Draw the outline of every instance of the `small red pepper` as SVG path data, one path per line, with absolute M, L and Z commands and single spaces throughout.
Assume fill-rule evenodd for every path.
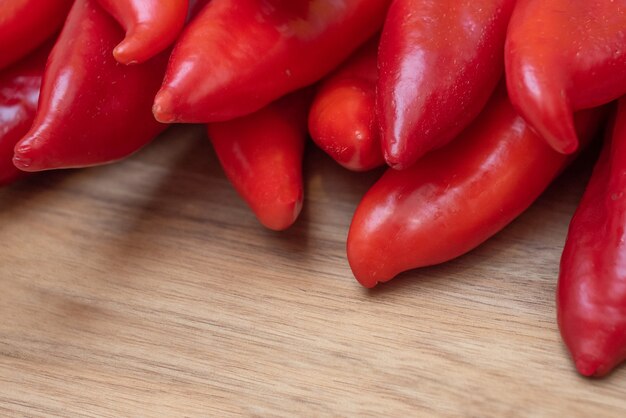
M 313 83 L 331 71 L 381 27 L 389 0 L 300 0 L 296 1 L 278 0 L 213 0 L 207 4 L 183 31 L 173 50 L 163 85 L 155 100 L 154 111 L 156 118 L 163 122 L 213 122 L 229 120 L 258 110 L 287 93 Z
M 513 109 L 502 89 L 497 91 L 483 112 L 454 142 L 429 154 L 409 169 L 401 171 L 389 169 L 367 193 L 357 208 L 349 233 L 347 247 L 349 263 L 356 278 L 364 287 L 374 287 L 377 283 L 388 281 L 403 271 L 445 262 L 468 252 L 502 229 L 528 208 L 567 164 L 572 159 L 553 150 L 537 136 Z M 588 141 L 599 126 L 600 118 L 598 111 L 580 114 L 580 135 Z
M 618 98 L 626 93 L 626 0 L 520 0 L 511 19 L 506 43 L 505 58 L 508 88 L 512 103 L 529 124 L 556 150 L 563 153 L 572 153 L 578 148 L 578 141 L 573 122 L 573 111 L 599 106 Z
M 116 60 L 124 64 L 134 64 L 143 62 L 153 57 L 164 50 L 173 43 L 184 25 L 188 10 L 188 0 L 99 0 L 102 7 L 114 16 L 126 31 L 126 36 L 122 42 L 116 46 L 113 52 Z
M 294 223 L 302 209 L 303 195 L 302 160 L 307 133 L 306 124 L 306 117 L 309 107 L 311 94 L 307 91 L 300 91 L 292 94 L 250 115 L 230 121 L 209 124 L 207 128 L 209 137 L 225 172 L 235 188 L 251 208 L 261 223 L 268 228 L 277 231 L 286 229 Z
M 388 165 L 397 169 L 405 169 L 431 150 L 441 147 L 457 136 L 481 111 L 501 78 L 503 70 L 503 50 L 508 22 L 516 0 L 480 0 L 470 1 L 448 0 L 395 0 L 389 9 L 382 35 L 379 50 L 378 115 L 381 124 L 383 151 Z
M 51 53 L 44 77 L 38 111 L 32 128 L 15 147 L 14 163 L 20 170 L 33 171 L 90 166 L 112 162 L 128 156 L 149 142 L 167 126 L 155 121 L 151 112 L 151 102 L 160 84 L 167 61 L 167 53 L 162 54 L 143 64 L 127 66 L 117 63 L 111 53 L 112 48 L 125 36 L 122 29 L 95 0 L 76 0 L 63 30 Z
M 384 164 L 380 141 L 379 124 L 375 114 L 375 103 L 376 97 L 378 36 L 356 52 L 335 72 L 322 83 L 312 105 L 309 117 L 309 131 L 314 142 L 341 165 L 353 171 L 366 171 Z
M 0 72 L 0 185 L 6 185 L 16 180 L 26 173 L 17 169 L 12 162 L 14 146 L 30 128 L 35 116 L 44 69 L 52 44 L 41 46 L 41 47 L 30 55 L 12 66 Z
M 0 69 L 4 68 L 22 58 L 42 44 L 56 32 L 62 25 L 72 4 L 72 0 L 1 0 L 0 5 Z
M 617 365 L 626 359 L 626 99 L 621 99 L 615 123 L 608 133 L 604 148 L 581 202 L 571 222 L 562 258 L 558 285 L 557 308 L 560 331 L 580 373 L 586 376 L 604 376 Z

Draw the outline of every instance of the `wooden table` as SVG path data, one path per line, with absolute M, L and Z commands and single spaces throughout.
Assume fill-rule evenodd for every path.
M 172 128 L 154 144 L 125 162 L 105 167 L 40 175 L 0 191 L 0 416 L 225 416 L 230 414 L 303 416 L 344 415 L 356 416 L 419 415 L 494 417 L 533 416 L 626 417 L 626 367 L 601 381 L 579 378 L 559 337 L 555 321 L 554 294 L 561 249 L 569 220 L 589 172 L 590 162 L 566 173 L 525 215 L 485 245 L 454 262 L 409 273 L 371 292 L 361 288 L 352 277 L 345 256 L 345 241 L 351 215 L 360 197 L 379 174 L 356 175 L 345 171 L 311 147 L 306 160 L 307 198 L 301 220 L 285 234 L 263 230 L 229 185 L 199 127 Z

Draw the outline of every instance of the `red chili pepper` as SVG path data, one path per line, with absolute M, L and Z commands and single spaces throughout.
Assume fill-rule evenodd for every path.
M 314 142 L 341 165 L 348 169 L 356 171 L 365 171 L 384 164 L 380 141 L 379 124 L 375 114 L 375 108 L 377 73 L 377 51 L 379 38 L 376 37 L 358 51 L 340 68 L 323 82 L 312 105 L 309 117 L 309 131 Z
M 557 300 L 558 322 L 562 336 L 573 357 L 579 372 L 586 376 L 604 376 L 618 364 L 626 359 L 626 119 L 626 99 L 622 99 L 619 105 L 616 121 L 606 140 L 602 154 L 596 165 L 588 187 L 572 220 L 561 261 Z
M 519 1 L 511 20 L 506 44 L 505 57 L 508 87 L 512 103 L 521 114 L 554 149 L 563 153 L 572 153 L 578 148 L 578 141 L 573 122 L 573 111 L 598 106 L 618 98 L 626 93 L 626 0 L 527 0 Z
M 236 189 L 248 204 L 263 225 L 272 230 L 284 230 L 293 224 L 301 211 L 303 199 L 302 159 L 307 135 L 306 118 L 310 101 L 310 91 L 301 91 L 286 97 L 253 114 L 227 122 L 208 124 L 208 134 L 226 174 Z
M 114 16 L 126 31 L 126 37 L 113 51 L 116 60 L 125 64 L 134 64 L 143 62 L 155 56 L 172 44 L 182 29 L 184 25 L 188 9 L 188 0 L 172 0 L 168 1 L 156 0 L 99 0 L 102 7 Z
M 155 100 L 154 111 L 156 118 L 163 122 L 210 122 L 223 121 L 254 112 L 287 93 L 313 83 L 331 71 L 380 28 L 389 0 L 301 0 L 297 1 L 277 0 L 212 0 L 183 31 L 173 51 L 163 85 Z
M 0 5 L 0 69 L 4 68 L 26 56 L 54 34 L 62 25 L 72 4 L 72 0 L 1 0 Z
M 38 112 L 31 130 L 15 147 L 14 163 L 20 170 L 29 171 L 90 166 L 116 161 L 133 153 L 146 144 L 167 126 L 155 121 L 151 113 L 151 101 L 159 87 L 166 66 L 167 54 L 162 54 L 143 64 L 131 66 L 120 65 L 113 57 L 110 50 L 125 36 L 116 22 L 93 0 L 76 0 L 63 30 L 50 56 L 44 77 Z
M 372 287 L 381 282 L 386 282 L 401 272 L 415 268 L 437 264 L 453 259 L 473 249 L 506 226 L 531 205 L 571 159 L 553 150 L 537 136 L 514 110 L 503 92 L 497 91 L 486 108 L 471 126 L 451 144 L 424 157 L 419 163 L 404 171 L 388 170 L 365 196 L 357 208 L 348 236 L 348 258 L 354 275 L 363 286 Z M 580 133 L 583 138 L 589 139 L 599 125 L 598 111 L 580 114 Z
M 503 69 L 503 50 L 508 22 L 516 0 L 487 0 L 471 1 L 445 0 L 395 0 L 390 7 L 384 27 L 379 50 L 378 116 L 381 124 L 383 150 L 387 164 L 397 169 L 405 169 L 431 150 L 441 147 L 457 136 L 481 111 L 501 78 Z
M 50 44 L 41 47 L 30 55 L 19 62 L 4 70 L 0 74 L 0 185 L 6 185 L 16 180 L 26 173 L 17 169 L 12 162 L 14 146 L 30 128 L 35 116 L 45 64 L 52 45 Z

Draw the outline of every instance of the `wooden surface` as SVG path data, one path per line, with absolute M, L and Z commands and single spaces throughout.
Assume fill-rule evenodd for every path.
M 371 292 L 360 287 L 352 277 L 345 258 L 345 241 L 352 211 L 377 174 L 357 175 L 342 170 L 319 152 L 310 148 L 306 163 L 307 198 L 301 220 L 289 232 L 278 234 L 263 230 L 226 181 L 199 127 L 172 129 L 150 147 L 125 162 L 106 167 L 41 175 L 0 191 L 0 416 L 225 416 L 233 414 L 264 416 L 347 416 L 418 415 L 494 417 L 533 416 L 626 417 L 626 367 L 599 382 L 578 377 L 561 342 L 555 323 L 554 295 L 560 252 L 569 221 L 590 166 L 568 171 L 525 215 L 485 245 L 452 263 L 409 273 Z

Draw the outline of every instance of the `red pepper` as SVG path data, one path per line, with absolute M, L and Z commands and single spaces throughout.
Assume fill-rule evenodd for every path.
M 377 51 L 379 38 L 376 37 L 358 51 L 341 67 L 324 81 L 319 90 L 312 105 L 309 117 L 309 131 L 314 142 L 341 165 L 348 169 L 356 171 L 365 171 L 384 164 L 380 141 L 379 124 L 375 114 L 376 84 L 377 80 Z
M 431 150 L 441 147 L 457 136 L 482 110 L 499 81 L 503 70 L 503 50 L 508 22 L 516 0 L 486 0 L 470 1 L 448 0 L 395 0 L 390 7 L 383 31 L 379 51 L 378 116 L 381 124 L 383 149 L 387 164 L 397 169 L 405 169 Z
M 155 56 L 172 44 L 182 29 L 187 15 L 189 0 L 99 0 L 101 6 L 114 16 L 126 31 L 126 37 L 113 51 L 116 60 L 125 64 L 141 63 Z
M 1 0 L 0 5 L 0 69 L 4 68 L 26 56 L 54 34 L 62 25 L 72 4 L 72 0 Z
M 15 147 L 14 163 L 20 170 L 35 171 L 59 168 L 84 167 L 112 162 L 128 156 L 146 144 L 167 126 L 155 121 L 151 113 L 151 101 L 159 87 L 166 66 L 167 54 L 162 54 L 143 64 L 131 66 L 120 65 L 115 60 L 110 50 L 125 36 L 117 23 L 98 4 L 96 0 L 76 0 L 63 30 L 50 56 L 44 77 L 38 111 L 32 129 Z
M 505 55 L 507 80 L 511 101 L 521 114 L 554 149 L 563 153 L 572 153 L 578 148 L 578 141 L 573 122 L 573 111 L 598 106 L 618 98 L 626 93 L 626 0 L 527 0 L 519 2 L 512 17 L 507 37 Z
M 19 62 L 4 70 L 0 74 L 0 185 L 7 185 L 25 174 L 14 166 L 12 162 L 14 146 L 30 128 L 35 116 L 43 74 L 47 58 L 52 46 L 51 43 L 41 47 L 33 53 Z
M 557 300 L 558 322 L 562 336 L 573 357 L 579 372 L 586 376 L 602 376 L 608 373 L 618 364 L 626 359 L 626 154 L 626 99 L 621 99 L 615 123 L 609 134 L 586 191 L 571 223 L 561 261 Z
M 155 100 L 154 111 L 156 118 L 163 122 L 210 122 L 223 121 L 254 112 L 287 93 L 313 83 L 331 71 L 380 28 L 389 0 L 213 0 L 207 4 L 183 31 L 173 51 L 163 85 Z
M 301 211 L 303 199 L 302 159 L 307 135 L 306 124 L 310 93 L 304 90 L 288 96 L 255 113 L 231 121 L 208 124 L 208 134 L 226 174 L 236 189 L 248 204 L 262 224 L 271 230 L 284 230 L 293 224 Z
M 364 287 L 373 287 L 379 282 L 386 282 L 405 270 L 437 264 L 453 259 L 473 249 L 499 231 L 527 209 L 569 162 L 571 158 L 553 150 L 537 136 L 514 110 L 507 98 L 501 91 L 497 91 L 481 115 L 451 144 L 429 154 L 409 169 L 401 171 L 389 169 L 365 196 L 357 208 L 348 236 L 348 258 L 354 275 Z M 588 140 L 600 124 L 598 112 L 580 114 L 580 134 Z

